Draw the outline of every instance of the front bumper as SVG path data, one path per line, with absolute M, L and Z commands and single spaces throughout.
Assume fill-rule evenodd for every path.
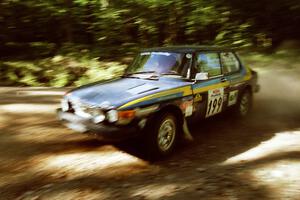
M 69 128 L 78 132 L 85 133 L 95 136 L 100 139 L 102 140 L 109 141 L 118 141 L 123 140 L 137 136 L 139 132 L 139 128 L 136 124 L 136 126 L 123 126 L 107 125 L 103 123 L 97 124 L 93 123 L 90 119 L 86 119 L 76 115 L 74 113 L 68 112 L 64 112 L 60 109 L 57 110 L 57 115 L 59 119 L 63 122 L 63 124 Z

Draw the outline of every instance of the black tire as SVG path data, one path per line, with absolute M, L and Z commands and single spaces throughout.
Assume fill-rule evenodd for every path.
M 154 116 L 147 125 L 146 130 L 146 138 L 145 136 L 147 149 L 149 159 L 153 160 L 157 160 L 165 157 L 171 154 L 174 150 L 177 143 L 177 139 L 179 135 L 179 132 L 180 128 L 178 124 L 178 120 L 174 114 L 167 112 L 163 113 L 160 113 Z
M 249 114 L 252 109 L 253 101 L 252 97 L 252 93 L 250 89 L 245 89 L 241 94 L 239 97 L 238 101 L 234 108 L 234 113 L 237 117 L 242 118 L 246 117 Z

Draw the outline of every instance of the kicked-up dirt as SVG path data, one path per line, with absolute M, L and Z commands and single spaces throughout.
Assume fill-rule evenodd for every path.
M 181 144 L 173 155 L 166 160 L 153 163 L 144 160 L 138 144 L 133 141 L 114 145 L 102 142 L 88 136 L 76 133 L 62 126 L 56 118 L 55 110 L 59 105 L 59 100 L 66 89 L 44 88 L 0 88 L 0 199 L 29 199 L 33 200 L 48 199 L 201 199 L 296 199 L 300 199 L 300 71 L 293 69 L 271 69 L 265 68 L 259 71 L 259 81 L 261 85 L 261 91 L 255 95 L 255 102 L 253 112 L 248 118 L 241 120 L 233 119 L 229 113 L 206 120 L 190 127 L 194 142 Z

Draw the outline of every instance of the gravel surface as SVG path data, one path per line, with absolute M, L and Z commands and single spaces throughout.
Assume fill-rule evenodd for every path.
M 153 163 L 146 160 L 140 146 L 133 141 L 129 141 L 121 144 L 111 144 L 102 142 L 88 136 L 76 133 L 62 126 L 55 117 L 55 109 L 59 106 L 58 102 L 65 89 L 49 88 L 0 88 L 0 199 L 38 200 L 45 199 L 198 199 L 220 199 L 224 200 L 245 199 L 300 199 L 300 73 L 295 70 L 269 70 L 265 68 L 260 74 L 261 91 L 255 97 L 255 103 L 253 112 L 248 118 L 241 120 L 234 119 L 227 113 L 201 122 L 190 127 L 195 141 L 182 143 L 171 157 L 165 160 Z

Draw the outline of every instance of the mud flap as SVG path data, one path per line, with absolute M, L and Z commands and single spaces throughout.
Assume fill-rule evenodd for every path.
M 186 120 L 187 119 L 184 119 L 183 128 L 183 136 L 185 140 L 189 141 L 193 141 L 194 139 L 189 130 L 188 127 Z

